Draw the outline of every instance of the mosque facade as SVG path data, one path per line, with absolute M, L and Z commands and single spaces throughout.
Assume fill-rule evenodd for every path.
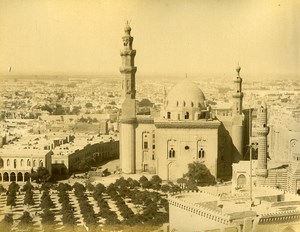
M 159 117 L 145 116 L 136 115 L 136 102 L 135 75 L 137 68 L 134 63 L 136 52 L 133 48 L 133 38 L 131 35 L 131 29 L 128 24 L 125 28 L 125 34 L 122 38 L 123 42 L 123 47 L 120 53 L 122 60 L 122 66 L 119 68 L 122 75 L 122 96 L 123 100 L 122 107 L 122 114 L 120 118 L 120 150 L 121 168 L 123 173 L 135 173 L 148 172 L 159 175 L 164 180 L 174 180 L 182 177 L 182 175 L 188 171 L 188 164 L 198 161 L 204 164 L 216 178 L 230 179 L 232 174 L 232 163 L 239 162 L 242 158 L 247 142 L 244 135 L 246 132 L 242 105 L 243 105 L 242 79 L 240 76 L 240 67 L 237 67 L 237 76 L 234 81 L 233 105 L 231 112 L 220 120 L 217 115 L 217 110 L 212 110 L 202 91 L 197 85 L 187 78 L 173 87 L 168 94 L 165 94 L 163 107 Z

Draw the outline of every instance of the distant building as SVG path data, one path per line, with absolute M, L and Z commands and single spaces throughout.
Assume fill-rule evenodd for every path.
M 51 160 L 52 151 L 47 150 L 29 149 L 14 149 L 11 148 L 7 149 L 0 149 L 0 182 L 10 182 L 14 181 L 19 182 L 24 182 L 30 179 L 31 170 L 37 171 L 38 167 L 43 167 L 47 168 L 51 176 L 52 173 Z
M 115 141 L 111 140 L 112 141 L 109 141 L 97 143 L 90 145 L 91 144 L 86 145 L 83 149 L 78 150 L 68 156 L 68 161 L 69 173 L 73 173 L 81 170 L 81 165 L 86 162 L 90 157 L 94 160 L 93 165 L 95 167 L 106 161 L 107 161 L 119 158 L 119 141 Z
M 234 101 L 233 106 L 230 110 L 223 111 L 221 108 L 219 113 L 217 109 L 212 110 L 203 93 L 198 86 L 187 78 L 183 82 L 179 83 L 168 93 L 164 92 L 164 104 L 159 116 L 154 117 L 151 115 L 147 116 L 137 115 L 136 102 L 135 74 L 137 69 L 134 65 L 134 59 L 136 51 L 132 49 L 133 38 L 131 35 L 131 29 L 128 24 L 125 28 L 125 35 L 122 37 L 123 41 L 123 47 L 121 51 L 122 63 L 119 71 L 123 74 L 122 87 L 122 114 L 119 120 L 120 124 L 120 145 L 121 167 L 123 173 L 135 173 L 146 172 L 155 173 L 165 180 L 173 180 L 179 178 L 188 171 L 188 164 L 196 161 L 203 162 L 209 169 L 216 178 L 231 179 L 232 170 L 231 167 L 232 163 L 237 162 L 243 158 L 247 139 L 244 135 L 245 131 L 244 115 L 242 109 L 243 96 L 242 87 L 242 79 L 240 76 L 240 67 L 237 68 L 237 76 L 234 81 L 235 87 L 233 98 Z

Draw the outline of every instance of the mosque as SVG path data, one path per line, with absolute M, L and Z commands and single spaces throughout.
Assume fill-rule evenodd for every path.
M 122 115 L 120 119 L 120 148 L 121 168 L 123 173 L 135 173 L 148 172 L 157 174 L 164 180 L 176 180 L 188 171 L 188 164 L 197 161 L 203 163 L 217 179 L 232 180 L 231 192 L 218 192 L 218 185 L 216 193 L 207 192 L 202 188 L 196 192 L 185 192 L 173 193 L 168 196 L 169 206 L 169 223 L 163 231 L 240 231 L 244 232 L 255 231 L 267 231 L 294 232 L 300 230 L 300 196 L 295 193 L 300 187 L 300 157 L 299 152 L 293 152 L 293 160 L 287 160 L 283 162 L 270 161 L 268 157 L 268 147 L 267 138 L 269 131 L 269 127 L 267 123 L 267 106 L 263 101 L 257 110 L 257 121 L 253 128 L 250 110 L 243 110 L 242 79 L 240 75 L 240 67 L 236 67 L 237 75 L 234 81 L 234 88 L 232 109 L 228 111 L 220 109 L 213 109 L 205 98 L 204 94 L 195 83 L 187 79 L 176 85 L 165 95 L 163 107 L 159 117 L 136 115 L 135 84 L 135 74 L 137 69 L 134 65 L 134 58 L 137 52 L 132 49 L 133 39 L 130 26 L 126 25 L 123 40 L 123 47 L 121 51 L 122 63 L 119 71 L 123 74 L 122 87 Z M 251 151 L 257 146 L 257 160 L 245 160 L 246 151 Z M 185 224 L 181 219 L 185 217 Z
M 241 67 L 237 67 L 237 76 L 234 81 L 235 89 L 233 96 L 233 106 L 229 113 L 222 115 L 216 110 L 212 110 L 202 91 L 197 85 L 187 78 L 183 81 L 174 86 L 164 98 L 164 104 L 159 117 L 145 116 L 136 115 L 136 100 L 135 75 L 137 68 L 134 64 L 134 59 L 137 51 L 132 49 L 133 39 L 130 26 L 127 24 L 124 30 L 126 34 L 122 37 L 123 43 L 123 47 L 120 52 L 122 60 L 122 65 L 120 71 L 123 77 L 122 84 L 122 97 L 124 100 L 122 104 L 122 114 L 120 118 L 120 150 L 121 168 L 123 173 L 135 173 L 148 172 L 159 175 L 164 180 L 174 180 L 182 177 L 182 175 L 188 171 L 188 164 L 197 161 L 204 163 L 211 172 L 217 178 L 225 179 L 230 179 L 232 174 L 232 163 L 236 163 L 241 160 L 248 141 L 246 134 L 247 134 L 242 106 L 243 102 L 242 81 L 240 74 Z
M 122 172 L 126 174 L 146 172 L 159 175 L 164 180 L 176 180 L 188 171 L 188 164 L 198 161 L 204 164 L 217 179 L 232 180 L 232 189 L 247 188 L 251 185 L 266 186 L 278 188 L 295 193 L 300 190 L 300 153 L 294 149 L 295 145 L 289 150 L 293 151 L 291 159 L 269 159 L 267 138 L 270 130 L 267 120 L 267 106 L 263 101 L 257 110 L 256 124 L 252 127 L 252 121 L 249 117 L 249 109 L 243 110 L 243 102 L 242 79 L 240 75 L 241 67 L 236 67 L 237 75 L 234 79 L 233 107 L 225 112 L 224 109 L 214 109 L 208 103 L 203 92 L 197 85 L 187 78 L 173 87 L 168 94 L 164 93 L 164 103 L 159 117 L 136 115 L 136 103 L 135 74 L 137 70 L 133 62 L 137 51 L 132 49 L 133 41 L 130 25 L 125 25 L 125 34 L 122 38 L 123 44 L 121 51 L 122 65 L 119 69 L 123 76 L 122 87 L 122 114 L 120 118 L 120 155 Z M 245 160 L 245 153 L 253 150 L 256 145 L 257 158 L 251 162 Z

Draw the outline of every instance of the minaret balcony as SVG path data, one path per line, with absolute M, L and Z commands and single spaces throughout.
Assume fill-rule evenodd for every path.
M 258 136 L 264 136 L 268 135 L 269 131 L 269 128 L 267 127 L 262 127 L 260 128 L 255 128 L 255 131 Z
M 123 56 L 131 56 L 132 57 L 136 55 L 136 50 L 132 50 L 127 48 L 128 49 L 124 49 L 120 51 L 120 55 Z
M 120 72 L 122 73 L 126 73 L 124 74 L 129 73 L 136 73 L 137 69 L 137 67 L 127 66 L 123 66 L 125 67 L 120 67 Z
M 241 92 L 237 92 L 239 93 L 235 93 L 231 96 L 233 96 L 233 98 L 242 98 L 243 97 L 243 93 Z
M 238 76 L 236 80 L 234 80 L 234 83 L 242 83 L 242 79 L 239 77 Z

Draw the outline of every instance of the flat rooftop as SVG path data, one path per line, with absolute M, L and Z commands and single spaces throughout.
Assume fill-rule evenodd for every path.
M 212 186 L 201 188 L 199 192 L 185 192 L 171 196 L 174 199 L 183 203 L 187 203 L 196 207 L 200 207 L 220 215 L 228 216 L 232 220 L 241 219 L 247 217 L 254 217 L 257 215 L 278 215 L 294 213 L 300 213 L 300 196 L 295 195 L 294 198 L 291 194 L 287 197 L 278 197 L 286 194 L 280 190 L 263 187 L 257 187 L 253 188 L 252 201 L 250 198 L 249 192 L 242 192 L 238 194 L 232 194 L 226 191 L 222 191 L 222 186 Z M 278 199 L 289 199 L 279 201 Z

